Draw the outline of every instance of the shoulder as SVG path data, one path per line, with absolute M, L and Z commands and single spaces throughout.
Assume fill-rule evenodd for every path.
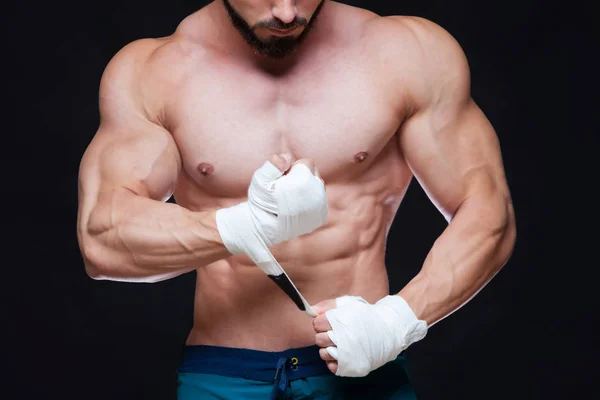
M 377 43 L 379 48 L 388 53 L 390 57 L 403 57 L 410 56 L 414 62 L 422 62 L 441 61 L 454 63 L 464 61 L 465 55 L 459 43 L 447 30 L 434 22 L 420 17 L 408 16 L 386 16 L 369 19 L 365 35 L 367 40 L 373 44 Z
M 181 21 L 174 32 L 168 36 L 157 38 L 145 38 L 134 41 L 126 45 L 117 52 L 108 64 L 104 74 L 111 78 L 118 76 L 143 82 L 152 86 L 154 82 L 159 84 L 165 80 L 172 82 L 183 77 L 200 62 L 211 51 L 211 44 L 209 39 L 212 35 L 211 27 L 201 10 L 188 16 Z
M 433 50 L 454 50 L 460 46 L 456 40 L 446 29 L 434 22 L 424 18 L 412 16 L 378 16 L 368 20 L 368 28 L 366 32 L 371 39 L 397 46 L 401 44 L 412 50 L 419 50 L 427 52 Z
M 179 76 L 185 72 L 191 61 L 198 53 L 196 45 L 194 50 L 186 37 L 178 32 L 168 37 L 158 38 L 139 39 L 124 46 L 110 60 L 103 73 L 102 80 L 106 79 L 114 83 L 132 83 L 140 82 L 149 83 Z
M 151 72 L 153 78 L 159 78 L 163 73 L 171 75 L 178 72 L 193 56 L 198 54 L 198 49 L 203 46 L 197 36 L 202 30 L 197 26 L 200 20 L 198 11 L 182 20 L 173 34 L 164 37 L 139 39 L 125 45 L 114 55 L 108 64 L 103 75 L 111 78 L 117 76 L 144 79 L 144 72 Z M 196 32 L 191 28 L 195 25 Z
M 411 16 L 388 16 L 371 19 L 365 35 L 370 47 L 377 52 L 372 54 L 384 62 L 379 63 L 382 69 L 381 75 L 394 80 L 414 97 L 421 97 L 422 101 L 432 100 L 441 91 L 452 87 L 465 92 L 469 90 L 470 80 L 469 66 L 464 51 L 456 39 L 444 28 L 432 21 L 423 18 Z
M 139 78 L 139 74 L 147 67 L 149 59 L 154 52 L 161 45 L 158 39 L 141 39 L 130 43 L 121 48 L 110 60 L 103 71 L 101 83 L 101 89 L 114 90 L 117 86 L 121 90 L 131 88 Z
M 147 118 L 154 121 L 158 121 L 164 104 L 175 87 L 179 86 L 189 73 L 192 64 L 198 53 L 195 45 L 194 50 L 185 35 L 179 32 L 167 37 L 141 39 L 131 42 L 123 47 L 113 56 L 104 69 L 100 84 L 100 99 L 101 103 L 111 102 L 130 106 L 139 110 L 143 110 Z

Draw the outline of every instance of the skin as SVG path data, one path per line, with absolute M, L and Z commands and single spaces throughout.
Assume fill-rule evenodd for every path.
M 326 0 L 315 25 L 295 52 L 278 60 L 254 52 L 233 27 L 221 2 L 214 2 L 184 20 L 171 37 L 139 40 L 124 47 L 107 66 L 100 85 L 101 125 L 81 160 L 78 237 L 88 274 L 93 278 L 135 282 L 156 282 L 197 270 L 194 325 L 186 343 L 248 348 L 269 351 L 319 344 L 322 357 L 334 373 L 338 367 L 323 348 L 332 345 L 325 331 L 331 329 L 324 313 L 335 306 L 335 297 L 357 294 L 372 303 L 389 294 L 384 256 L 388 231 L 411 179 L 415 177 L 450 224 L 433 245 L 419 273 L 399 292 L 419 318 L 432 325 L 461 307 L 489 282 L 510 257 L 516 237 L 515 220 L 496 132 L 470 95 L 469 68 L 461 48 L 447 31 L 427 20 L 410 17 L 382 17 L 364 10 Z M 329 208 L 328 222 L 312 233 L 274 247 L 271 251 L 304 296 L 321 314 L 313 319 L 301 312 L 246 256 L 231 256 L 223 245 L 215 224 L 215 210 L 244 201 L 252 173 L 269 157 L 283 172 L 291 163 L 274 155 L 284 153 L 318 170 L 326 185 Z M 300 16 L 309 20 L 319 1 L 231 0 L 231 4 L 250 25 L 275 18 L 286 24 Z M 259 28 L 255 35 L 268 41 L 270 32 Z M 173 194 L 177 204 L 163 202 Z M 299 35 L 304 27 L 299 27 L 289 35 Z

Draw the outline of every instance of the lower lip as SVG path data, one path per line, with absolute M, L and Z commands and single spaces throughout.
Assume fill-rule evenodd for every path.
M 286 36 L 290 34 L 297 29 L 297 28 L 298 27 L 283 31 L 279 30 L 271 29 L 269 29 L 270 32 L 277 36 Z

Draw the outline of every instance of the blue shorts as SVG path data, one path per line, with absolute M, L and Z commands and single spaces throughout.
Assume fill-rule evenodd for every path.
M 182 365 L 178 368 L 178 400 L 213 399 L 235 400 L 322 399 L 363 399 L 415 400 L 416 397 L 408 377 L 405 359 L 401 356 L 362 378 L 349 378 L 337 377 L 328 370 L 325 363 L 319 356 L 317 346 L 286 350 L 282 352 L 266 352 L 253 350 L 208 346 L 185 346 Z

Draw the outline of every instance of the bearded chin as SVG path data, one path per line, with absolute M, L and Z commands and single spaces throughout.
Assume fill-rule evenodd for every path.
M 302 35 L 297 38 L 274 38 L 267 41 L 262 41 L 258 38 L 256 39 L 260 42 L 260 46 L 253 46 L 254 50 L 258 53 L 269 57 L 275 59 L 281 59 L 297 50 L 299 44 L 300 44 Z
M 240 34 L 246 42 L 249 45 L 254 49 L 255 53 L 263 55 L 273 59 L 281 59 L 296 51 L 298 47 L 304 40 L 315 21 L 324 3 L 324 0 L 321 1 L 310 21 L 306 24 L 302 33 L 297 38 L 289 37 L 274 37 L 264 40 L 260 39 L 249 25 L 231 5 L 229 0 L 222 0 L 228 13 L 232 24 Z

